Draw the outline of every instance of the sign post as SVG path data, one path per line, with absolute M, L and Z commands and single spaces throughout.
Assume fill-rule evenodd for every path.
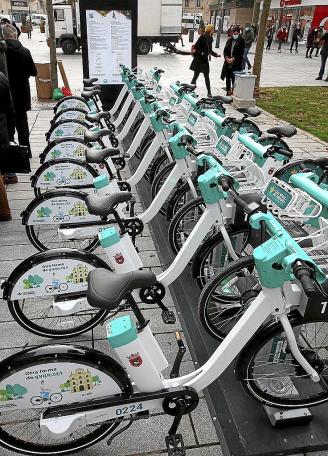
M 102 84 L 102 91 L 101 98 L 105 109 L 109 109 L 114 103 L 118 95 L 121 88 L 120 65 L 122 64 L 132 68 L 136 67 L 137 63 L 136 42 L 137 44 L 137 0 L 80 0 L 81 32 L 83 67 L 83 74 L 85 78 L 98 78 L 98 84 Z

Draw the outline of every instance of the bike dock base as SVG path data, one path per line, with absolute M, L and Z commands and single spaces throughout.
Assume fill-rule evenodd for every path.
M 295 419 L 295 415 L 285 410 L 282 419 L 280 414 L 281 410 L 273 409 L 268 410 L 270 420 L 263 406 L 252 398 L 248 396 L 234 376 L 234 362 L 219 378 L 204 391 L 206 399 L 224 456 L 279 456 L 328 449 L 328 404 L 324 404 L 311 409 L 311 413 L 306 409 L 302 409 L 307 416 L 301 420 Z M 217 342 L 207 334 L 200 324 L 197 307 L 200 292 L 191 275 L 188 267 L 173 284 L 170 289 L 191 355 L 196 369 L 205 362 L 217 347 Z M 163 215 L 158 214 L 150 224 L 153 239 L 155 244 L 162 264 L 168 265 L 176 258 L 171 251 L 168 240 L 168 223 Z M 144 208 L 148 208 L 152 200 L 149 183 L 143 178 L 137 186 L 140 198 Z M 130 168 L 133 173 L 140 162 L 136 157 L 129 161 Z

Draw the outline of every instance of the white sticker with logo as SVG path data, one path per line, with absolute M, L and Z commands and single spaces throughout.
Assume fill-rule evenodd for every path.
M 28 225 L 39 224 L 57 224 L 72 223 L 77 224 L 83 222 L 90 222 L 99 221 L 99 217 L 89 214 L 85 201 L 77 196 L 76 197 L 64 195 L 62 196 L 57 196 L 50 199 L 46 199 L 37 206 L 30 214 L 27 223 Z
M 67 363 L 55 362 L 57 363 L 40 364 L 36 364 L 14 373 L 5 379 L 0 385 L 0 408 L 2 412 L 13 409 L 25 409 L 42 408 L 68 404 L 84 400 L 88 400 L 122 393 L 120 389 L 114 380 L 101 371 L 85 365 L 76 363 Z
M 69 99 L 64 101 L 59 105 L 56 113 L 60 112 L 65 109 L 70 108 L 79 108 L 83 109 L 87 112 L 89 112 L 90 108 L 88 107 L 86 103 L 85 103 L 81 100 L 73 99 Z
M 81 142 L 71 141 L 68 140 L 54 145 L 49 150 L 45 158 L 45 161 L 61 158 L 67 158 L 84 159 L 86 152 L 88 148 L 87 145 Z
M 56 118 L 56 123 L 63 120 L 77 120 L 84 121 L 87 113 L 83 113 L 79 111 L 67 111 L 69 112 L 64 112 L 58 116 L 57 120 Z
M 73 137 L 84 138 L 84 133 L 88 130 L 87 127 L 78 123 L 73 121 L 74 122 L 68 122 L 57 126 L 52 132 L 49 140 L 50 142 L 55 140 L 59 138 L 69 137 Z
M 67 163 L 60 163 L 49 166 L 39 177 L 36 184 L 37 187 L 46 188 L 52 187 L 84 185 L 93 185 L 93 177 L 88 170 L 81 166 L 75 164 Z

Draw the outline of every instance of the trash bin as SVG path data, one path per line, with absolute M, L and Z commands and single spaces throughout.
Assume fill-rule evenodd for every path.
M 48 63 L 36 63 L 37 73 L 38 71 L 36 78 L 35 77 L 36 83 L 36 87 L 38 99 L 51 99 L 52 97 L 51 77 L 50 70 L 50 64 Z
M 190 29 L 189 32 L 189 41 L 191 44 L 194 40 L 194 29 Z
M 254 92 L 254 88 L 256 79 L 257 76 L 243 72 L 235 72 L 235 84 L 233 92 L 233 96 L 234 100 L 233 105 L 237 107 L 248 107 L 255 106 L 256 102 L 253 96 Z

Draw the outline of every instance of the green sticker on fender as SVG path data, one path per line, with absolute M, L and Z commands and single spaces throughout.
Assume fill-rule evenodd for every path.
M 271 182 L 267 187 L 264 192 L 265 196 L 275 204 L 282 209 L 286 208 L 290 202 L 292 198 L 292 195 L 286 191 L 284 189 L 274 182 Z

